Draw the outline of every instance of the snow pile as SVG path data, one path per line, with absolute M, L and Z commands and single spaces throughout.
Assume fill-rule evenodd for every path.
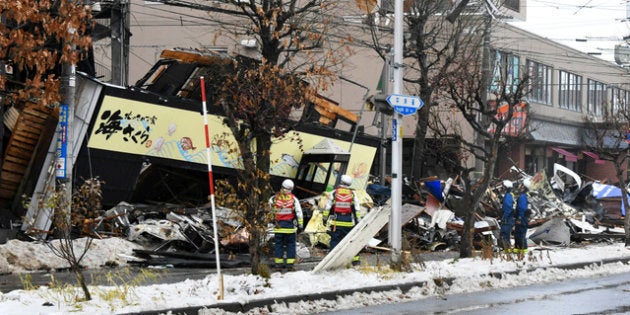
M 374 293 L 358 293 L 332 301 L 304 301 L 287 305 L 277 304 L 271 307 L 273 314 L 307 314 L 384 303 L 393 303 L 430 297 L 539 283 L 546 283 L 576 278 L 630 272 L 630 265 L 623 263 L 611 263 L 602 267 L 597 263 L 603 260 L 618 258 L 630 259 L 630 251 L 620 243 L 608 245 L 591 245 L 581 248 L 561 248 L 533 250 L 523 261 L 496 258 L 492 260 L 478 258 L 450 259 L 413 264 L 413 272 L 392 272 L 385 267 L 377 268 L 367 266 L 317 273 L 301 271 L 285 273 L 273 273 L 269 279 L 249 274 L 235 275 L 223 275 L 224 299 L 218 301 L 219 287 L 218 275 L 212 274 L 201 280 L 188 280 L 171 284 L 108 286 L 90 286 L 93 300 L 85 302 L 76 302 L 75 298 L 82 295 L 78 290 L 43 287 L 32 290 L 17 290 L 0 295 L 0 309 L 9 314 L 43 314 L 79 312 L 92 315 L 139 312 L 149 310 L 159 310 L 224 303 L 245 303 L 257 300 L 344 290 L 356 290 L 361 288 L 394 284 L 425 283 L 405 293 L 398 290 Z M 116 253 L 128 254 L 136 245 L 125 240 L 113 240 L 97 241 L 90 255 L 103 258 L 89 260 L 93 267 L 116 259 Z M 574 270 L 564 270 L 551 267 L 571 263 L 593 263 L 585 268 Z M 199 314 L 230 314 L 220 309 L 206 309 Z M 250 310 L 249 314 L 270 313 L 267 308 L 260 310 Z M 2 249 L 3 256 L 8 250 Z M 502 277 L 494 277 L 498 272 Z M 34 249 L 21 250 L 28 252 Z
M 0 273 L 16 273 L 43 270 L 51 270 L 68 268 L 69 266 L 65 260 L 55 255 L 49 246 L 41 242 L 24 242 L 16 239 L 7 241 L 7 243 L 0 245 Z M 88 268 L 96 268 L 104 266 L 121 266 L 126 265 L 127 260 L 125 256 L 132 256 L 134 249 L 141 249 L 142 246 L 125 240 L 120 238 L 109 238 L 107 239 L 94 239 L 91 244 L 91 247 L 81 262 L 81 265 Z M 76 253 L 82 253 L 87 240 L 83 238 L 75 240 L 75 249 Z M 49 243 L 53 246 L 58 247 L 59 240 L 53 240 Z

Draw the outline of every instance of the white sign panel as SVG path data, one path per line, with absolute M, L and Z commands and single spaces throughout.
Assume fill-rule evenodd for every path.
M 406 95 L 398 94 L 392 94 L 387 97 L 387 102 L 393 107 L 395 111 L 403 115 L 408 115 L 413 114 L 419 109 L 423 106 L 423 101 L 417 96 Z

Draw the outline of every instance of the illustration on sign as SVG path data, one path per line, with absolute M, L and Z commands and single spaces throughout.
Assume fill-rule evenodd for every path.
M 108 95 L 104 97 L 94 129 L 88 142 L 89 148 L 121 152 L 149 157 L 156 157 L 207 165 L 206 152 L 199 149 L 199 143 L 205 143 L 205 133 L 199 117 L 199 112 L 156 105 L 144 102 L 124 99 Z M 281 137 L 274 137 L 272 141 L 270 174 L 289 178 L 295 176 L 304 148 L 309 148 L 321 141 L 322 136 L 291 130 Z M 223 124 L 223 117 L 215 115 L 208 115 L 209 124 L 213 127 L 210 137 L 212 161 L 217 161 L 217 166 L 239 169 L 243 168 L 241 155 L 238 149 L 238 145 L 228 127 Z M 348 168 L 359 186 L 368 180 L 368 175 L 377 148 L 359 144 L 354 144 Z M 349 147 L 349 141 L 335 140 L 340 147 Z

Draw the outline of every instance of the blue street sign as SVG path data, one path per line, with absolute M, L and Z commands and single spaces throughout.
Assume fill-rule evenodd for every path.
M 398 132 L 397 119 L 394 118 L 392 121 L 392 141 L 397 141 Z
M 60 107 L 58 125 L 59 125 L 57 143 L 56 151 L 55 172 L 55 177 L 58 179 L 66 179 L 67 172 L 67 137 L 68 119 L 69 109 L 67 104 L 61 104 Z
M 408 115 L 413 114 L 419 109 L 423 107 L 423 101 L 417 96 L 406 95 L 398 94 L 391 94 L 386 99 L 389 104 L 393 107 L 395 111 L 403 115 Z

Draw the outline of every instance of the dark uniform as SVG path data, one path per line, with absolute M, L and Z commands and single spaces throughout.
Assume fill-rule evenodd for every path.
M 517 200 L 515 215 L 516 218 L 515 223 L 515 230 L 514 234 L 515 242 L 515 252 L 520 255 L 525 254 L 528 250 L 526 235 L 530 216 L 529 204 L 528 200 L 529 198 L 528 189 L 529 183 L 523 185 L 524 186 Z
M 275 217 L 274 238 L 275 238 L 274 259 L 275 267 L 278 269 L 286 267 L 292 271 L 296 258 L 296 236 L 297 228 L 303 229 L 303 213 L 298 198 L 293 195 L 290 191 L 283 188 L 282 190 L 270 198 L 269 202 L 274 213 Z
M 507 181 L 503 183 L 507 190 L 504 196 L 502 204 L 502 215 L 500 227 L 501 246 L 503 250 L 507 252 L 511 252 L 511 234 L 515 223 L 514 208 L 514 196 L 512 192 L 512 182 Z
M 328 200 L 325 208 L 323 214 L 325 220 L 328 220 L 329 216 L 331 221 L 327 222 L 331 227 L 330 233 L 331 237 L 330 244 L 330 250 L 334 249 L 339 243 L 351 230 L 359 221 L 361 216 L 358 199 L 354 191 L 349 187 L 347 179 L 345 184 L 342 179 L 342 183 L 336 189 L 332 191 L 331 196 Z M 359 256 L 355 256 L 353 259 L 353 264 L 358 264 L 359 260 Z

